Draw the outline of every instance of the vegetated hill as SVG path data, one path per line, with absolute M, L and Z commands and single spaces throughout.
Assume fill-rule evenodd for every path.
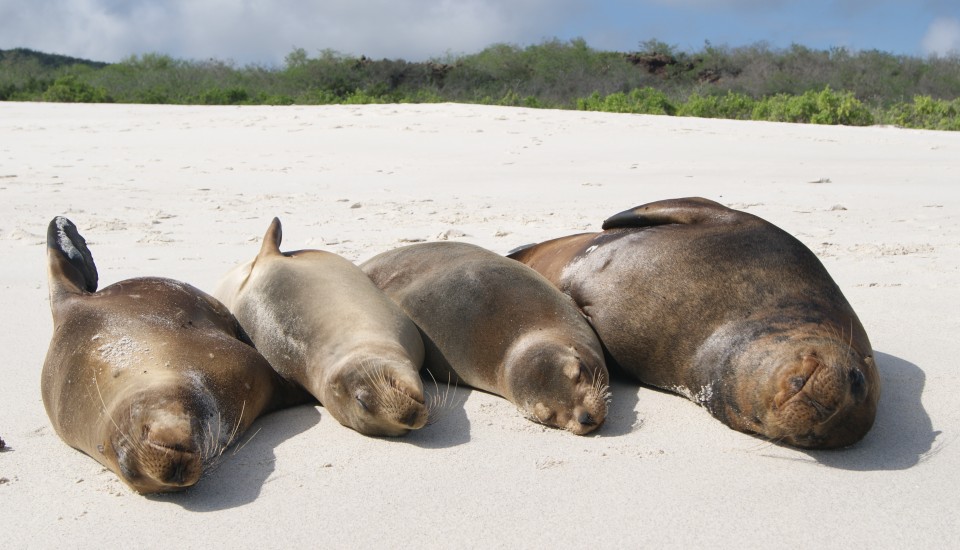
M 14 64 L 34 60 L 41 66 L 45 68 L 54 69 L 66 66 L 81 65 L 99 69 L 105 67 L 110 64 L 104 62 L 100 62 L 56 54 L 49 54 L 25 48 L 16 48 L 8 50 L 0 50 L 0 64 Z
M 740 47 L 714 46 L 708 42 L 698 51 L 682 51 L 657 40 L 644 41 L 634 53 L 594 50 L 582 38 L 566 41 L 554 39 L 531 45 L 494 44 L 476 53 L 415 62 L 398 59 L 373 59 L 325 50 L 313 58 L 302 48 L 289 53 L 283 67 L 239 66 L 213 59 L 200 61 L 176 59 L 164 54 L 140 54 L 109 64 L 19 49 L 0 52 L 0 101 L 31 101 L 196 104 L 290 104 L 452 102 L 609 111 L 631 113 L 855 125 L 888 124 L 917 128 L 960 130 L 960 56 L 919 58 L 876 51 L 814 50 L 798 45 L 776 50 L 763 43 Z

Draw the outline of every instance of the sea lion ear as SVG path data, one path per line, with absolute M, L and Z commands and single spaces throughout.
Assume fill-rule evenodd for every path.
M 647 227 L 670 224 L 696 224 L 711 220 L 725 219 L 736 212 L 714 201 L 698 197 L 687 197 L 689 198 L 671 199 L 649 203 L 632 208 L 611 216 L 603 222 L 602 226 L 604 230 L 616 228 L 631 227 Z
M 64 292 L 72 293 L 95 292 L 98 285 L 98 272 L 84 238 L 80 235 L 75 225 L 68 219 L 59 215 L 49 223 L 47 237 L 49 280 L 51 295 L 58 294 Z
M 274 217 L 264 236 L 259 256 L 274 255 L 280 255 L 281 253 L 279 248 L 282 238 L 282 228 L 280 220 L 276 217 Z

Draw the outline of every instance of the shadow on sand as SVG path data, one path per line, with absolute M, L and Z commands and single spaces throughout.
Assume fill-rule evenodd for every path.
M 423 380 L 426 400 L 430 405 L 430 413 L 428 425 L 421 429 L 413 431 L 401 438 L 395 438 L 396 441 L 427 449 L 449 448 L 470 442 L 470 422 L 465 411 L 465 403 L 473 390 L 468 387 L 453 385 L 448 381 L 441 383 L 429 377 Z
M 407 443 L 429 449 L 453 447 L 470 441 L 470 422 L 465 409 L 465 403 L 472 391 L 482 391 L 463 386 L 458 387 L 447 384 L 438 384 L 431 380 L 424 379 L 424 386 L 429 400 L 434 395 L 445 396 L 439 405 L 435 406 L 431 412 L 431 423 L 424 428 L 413 432 L 402 438 L 392 439 L 398 442 Z M 610 391 L 614 397 L 609 405 L 606 419 L 602 427 L 589 435 L 603 437 L 614 437 L 624 435 L 633 431 L 637 422 L 638 414 L 635 408 L 639 400 L 639 388 L 637 384 L 624 377 L 612 375 Z
M 612 398 L 608 405 L 607 417 L 600 429 L 590 435 L 596 435 L 602 437 L 615 437 L 625 435 L 635 430 L 638 422 L 639 413 L 635 409 L 639 401 L 639 394 L 642 386 L 611 368 L 610 377 L 610 390 Z
M 943 440 L 936 442 L 942 432 L 933 430 L 931 419 L 924 408 L 921 400 L 926 378 L 925 373 L 918 366 L 903 359 L 883 353 L 874 352 L 882 384 L 882 389 L 876 419 L 872 429 L 862 441 L 848 448 L 830 451 L 805 451 L 822 465 L 842 469 L 859 471 L 898 470 L 910 468 L 928 459 L 942 450 Z

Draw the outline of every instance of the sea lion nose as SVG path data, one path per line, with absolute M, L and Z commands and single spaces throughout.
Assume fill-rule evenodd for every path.
M 863 373 L 858 369 L 854 369 L 849 372 L 850 390 L 852 395 L 858 399 L 863 397 L 866 392 L 866 382 Z
M 415 407 L 404 417 L 400 420 L 405 425 L 411 427 L 415 426 L 419 417 L 419 412 Z
M 578 416 L 577 420 L 581 425 L 590 426 L 596 425 L 597 422 L 591 414 L 585 411 Z
M 183 484 L 185 479 L 186 466 L 185 461 L 180 460 L 175 464 L 169 480 L 171 484 L 177 484 L 175 485 Z

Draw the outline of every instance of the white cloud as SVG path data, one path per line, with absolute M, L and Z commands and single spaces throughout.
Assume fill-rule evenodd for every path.
M 279 63 L 296 46 L 313 53 L 328 48 L 351 54 L 417 60 L 442 55 L 448 50 L 455 53 L 474 52 L 494 42 L 527 42 L 552 37 L 558 24 L 590 6 L 582 0 L 251 0 L 32 0 L 0 0 L 0 48 L 22 47 L 106 61 L 116 61 L 132 54 L 156 52 L 188 59 L 214 58 L 239 62 Z
M 929 55 L 933 55 L 944 56 L 950 54 L 960 54 L 960 20 L 953 18 L 949 18 L 942 17 L 934 20 L 929 27 L 927 32 L 922 41 L 922 46 L 925 53 Z

